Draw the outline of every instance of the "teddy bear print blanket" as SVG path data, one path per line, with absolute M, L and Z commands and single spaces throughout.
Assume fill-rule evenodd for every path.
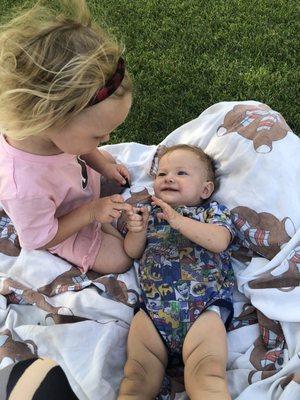
M 228 383 L 233 399 L 246 400 L 254 399 L 287 400 L 298 400 L 300 396 L 300 215 L 299 207 L 300 201 L 299 179 L 300 173 L 300 140 L 291 130 L 282 116 L 266 105 L 254 101 L 218 103 L 205 110 L 199 117 L 180 127 L 166 137 L 161 146 L 185 143 L 201 146 L 216 162 L 218 189 L 214 194 L 214 199 L 230 207 L 237 234 L 233 249 L 233 263 L 236 280 L 234 303 L 235 314 L 228 333 Z M 62 259 L 43 251 L 28 252 L 19 248 L 17 235 L 9 218 L 1 210 L 0 215 L 0 375 L 7 365 L 35 356 L 49 357 L 61 365 L 76 395 L 83 400 L 116 399 L 125 360 L 127 332 L 140 294 L 134 267 L 125 274 L 100 276 L 92 271 L 84 274 Z M 126 164 L 132 175 L 132 186 L 123 195 L 133 204 L 152 192 L 152 175 L 155 170 L 158 147 L 132 143 L 104 146 L 120 162 Z M 175 398 L 186 399 L 186 394 L 180 393 Z M 122 230 L 122 221 L 118 225 Z

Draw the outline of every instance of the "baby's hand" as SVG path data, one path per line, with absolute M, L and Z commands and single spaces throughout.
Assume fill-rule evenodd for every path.
M 165 220 L 169 223 L 172 228 L 178 230 L 182 224 L 182 215 L 181 215 L 177 212 L 169 205 L 162 200 L 154 196 L 152 196 L 152 204 L 159 206 L 162 210 L 162 212 L 157 214 L 158 219 L 160 220 L 164 219 Z
M 128 170 L 125 165 L 121 164 L 111 163 L 109 162 L 105 164 L 105 166 L 102 172 L 105 177 L 111 180 L 115 181 L 121 185 L 125 185 L 126 183 L 126 178 L 129 183 L 130 181 L 130 174 Z
M 147 207 L 143 207 L 139 208 L 134 208 L 130 211 L 126 211 L 127 221 L 127 225 L 128 231 L 135 233 L 138 233 L 146 230 L 147 228 L 149 217 L 149 211 Z
M 103 224 L 106 223 L 110 223 L 114 220 L 120 217 L 122 211 L 124 210 L 128 212 L 132 210 L 132 206 L 124 201 L 123 196 L 116 194 L 111 196 L 100 198 L 91 202 L 91 220 L 93 221 L 95 220 Z

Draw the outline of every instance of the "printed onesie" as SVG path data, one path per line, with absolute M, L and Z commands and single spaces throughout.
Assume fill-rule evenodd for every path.
M 228 310 L 225 322 L 226 327 L 232 317 L 232 290 L 234 283 L 234 275 L 230 260 L 230 253 L 228 249 L 218 254 L 209 251 L 191 241 L 172 228 L 166 220 L 159 221 L 156 215 L 161 209 L 155 206 L 151 210 L 148 227 L 146 248 L 140 261 L 139 270 L 139 277 L 142 290 L 142 301 L 141 308 L 149 315 L 167 348 L 169 356 L 169 367 L 174 367 L 182 364 L 182 349 L 184 338 L 193 323 L 205 309 L 213 305 L 217 305 L 222 309 Z M 226 227 L 230 232 L 233 239 L 234 230 L 229 211 L 226 207 L 214 201 L 203 205 L 189 207 L 183 206 L 175 208 L 177 212 L 185 216 L 204 223 L 212 223 Z

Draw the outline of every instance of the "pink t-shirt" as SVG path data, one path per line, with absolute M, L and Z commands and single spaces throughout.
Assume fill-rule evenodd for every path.
M 32 154 L 16 149 L 7 143 L 4 136 L 0 134 L 0 199 L 2 206 L 13 222 L 17 231 L 21 247 L 29 250 L 38 249 L 52 240 L 57 233 L 59 217 L 68 213 L 74 209 L 100 195 L 100 175 L 89 167 L 86 163 L 77 156 L 64 153 L 58 155 L 44 156 Z M 98 222 L 94 222 L 49 250 L 66 259 L 86 271 L 93 266 L 101 244 L 100 236 L 101 226 Z

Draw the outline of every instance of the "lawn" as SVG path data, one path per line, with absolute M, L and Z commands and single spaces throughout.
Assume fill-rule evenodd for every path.
M 87 0 L 95 19 L 106 26 L 121 40 L 126 44 L 126 62 L 134 80 L 134 102 L 130 116 L 111 138 L 113 142 L 135 141 L 150 144 L 158 143 L 175 128 L 192 119 L 209 106 L 220 101 L 253 99 L 266 103 L 283 115 L 290 126 L 296 133 L 300 134 L 299 93 L 299 8 L 297 0 L 125 0 Z M 0 16 L 14 5 L 23 4 L 23 0 L 0 0 Z

